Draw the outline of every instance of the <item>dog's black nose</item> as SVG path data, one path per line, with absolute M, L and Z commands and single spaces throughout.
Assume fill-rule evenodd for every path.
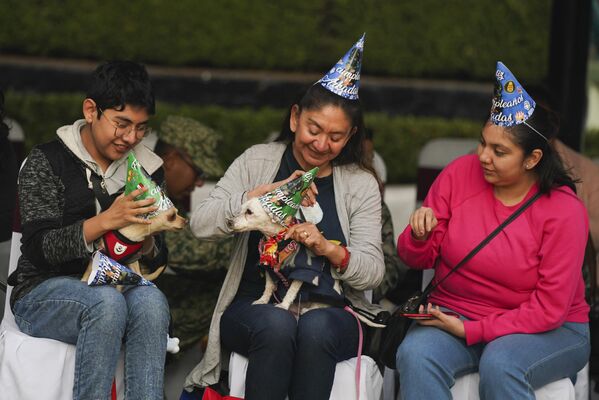
M 233 228 L 233 220 L 229 219 L 226 222 L 228 228 L 231 229 Z

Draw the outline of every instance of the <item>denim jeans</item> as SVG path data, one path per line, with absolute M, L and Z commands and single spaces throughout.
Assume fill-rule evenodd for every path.
M 414 323 L 399 348 L 396 357 L 396 362 L 400 378 L 401 398 L 405 400 L 428 399 L 451 399 L 450 389 L 458 377 L 478 371 L 480 376 L 479 394 L 481 400 L 508 399 L 535 399 L 534 390 L 554 381 L 567 377 L 574 378 L 579 370 L 583 368 L 589 358 L 590 351 L 588 323 L 566 323 L 555 330 L 536 334 L 513 334 L 500 337 L 486 344 L 466 345 L 465 341 L 437 328 L 421 326 Z
M 273 304 L 259 305 L 252 305 L 250 299 L 237 299 L 227 308 L 221 319 L 221 338 L 223 346 L 227 349 L 246 356 L 249 360 L 245 383 L 245 400 L 282 400 L 289 394 L 290 399 L 328 400 L 332 386 L 337 362 L 356 357 L 358 344 L 358 331 L 356 319 L 346 310 L 332 307 L 308 311 L 297 320 L 290 312 L 277 308 Z
M 91 287 L 76 278 L 68 277 L 56 277 L 45 281 L 15 303 L 13 313 L 21 331 L 31 336 L 48 338 L 76 345 L 75 374 L 73 392 L 74 400 L 82 399 L 105 400 L 110 398 L 111 387 L 120 351 L 124 346 L 125 360 L 125 399 L 163 400 L 164 367 L 169 318 L 168 304 L 163 294 L 155 287 L 150 286 L 130 287 L 122 293 L 109 286 L 99 286 Z

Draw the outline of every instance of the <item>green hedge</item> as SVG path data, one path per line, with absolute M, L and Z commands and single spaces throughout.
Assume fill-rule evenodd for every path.
M 407 1 L 381 0 L 316 0 L 308 1 L 286 0 L 222 0 L 218 1 L 200 0 L 133 0 L 129 1 L 111 0 L 96 2 L 85 0 L 63 0 L 59 2 L 44 2 L 37 0 L 4 0 L 0 20 L 0 52 L 42 56 L 94 59 L 130 58 L 147 63 L 164 65 L 322 72 L 329 68 L 353 43 L 363 32 L 367 32 L 364 66 L 364 74 L 462 79 L 491 80 L 496 60 L 502 60 L 522 79 L 532 83 L 544 77 L 547 71 L 551 2 L 546 0 L 467 0 L 449 1 L 429 0 Z
M 592 158 L 599 158 L 599 129 L 593 129 L 585 131 L 583 153 Z
M 391 117 L 384 114 L 373 113 L 366 116 L 367 125 L 375 131 L 375 147 L 385 160 L 387 165 L 389 183 L 406 183 L 415 182 L 418 151 L 431 138 L 454 136 L 478 137 L 481 123 L 464 120 L 447 120 L 439 118 Z M 222 133 L 223 143 L 217 150 L 226 166 L 245 149 L 253 144 L 261 142 L 272 132 L 280 129 L 287 110 L 277 109 L 228 109 L 212 106 L 178 105 L 159 103 L 157 107 L 157 114 L 152 121 L 153 127 L 158 127 L 163 119 L 170 114 L 177 114 L 196 118 Z M 81 117 L 83 94 L 51 94 L 43 95 L 10 91 L 6 95 L 7 114 L 21 123 L 26 134 L 26 148 L 28 152 L 33 145 L 50 140 L 55 137 L 56 128 L 68 124 Z

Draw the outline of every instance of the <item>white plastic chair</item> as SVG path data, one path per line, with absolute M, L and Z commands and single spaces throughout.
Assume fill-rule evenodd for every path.
M 358 358 L 356 357 L 338 363 L 336 367 L 334 379 L 329 400 L 357 400 L 356 391 L 356 365 Z M 378 367 L 373 359 L 365 355 L 361 355 L 360 384 L 359 400 L 380 400 L 383 388 L 383 377 Z M 232 351 L 229 362 L 229 370 L 228 381 L 230 389 L 230 395 L 236 397 L 245 398 L 245 381 L 248 363 L 248 358 Z M 365 296 L 368 301 L 372 301 L 372 290 L 365 291 Z
M 0 328 L 0 395 L 1 399 L 36 400 L 40 399 L 49 400 L 73 400 L 72 394 L 74 379 L 75 346 L 50 339 L 32 337 L 21 332 L 16 324 L 8 301 L 12 288 L 9 286 L 4 311 L 4 315 Z M 20 254 L 20 245 L 21 233 L 13 231 L 9 264 L 9 275 L 14 271 Z M 117 400 L 124 400 L 124 364 L 122 354 L 116 370 L 116 388 Z
M 535 398 L 538 400 L 589 400 L 588 363 L 577 375 L 576 385 L 573 385 L 570 379 L 566 378 L 552 382 L 536 390 L 535 391 Z M 457 379 L 455 385 L 452 387 L 451 392 L 454 399 L 467 400 L 479 400 L 479 382 L 480 378 L 478 373 L 473 373 Z
M 330 396 L 330 400 L 357 400 L 356 389 L 355 373 L 357 357 L 338 363 L 336 367 L 333 385 Z M 362 355 L 361 361 L 360 386 L 360 400 L 379 400 L 381 395 L 383 383 L 383 378 L 375 362 L 368 356 Z M 248 359 L 240 354 L 232 352 L 230 357 L 229 366 L 229 379 L 230 395 L 235 397 L 244 398 L 245 394 L 245 379 L 248 363 Z

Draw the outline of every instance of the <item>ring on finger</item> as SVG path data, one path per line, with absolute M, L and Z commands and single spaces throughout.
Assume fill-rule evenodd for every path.
M 307 231 L 303 231 L 302 234 L 302 235 L 304 238 L 308 238 L 309 236 L 308 232 Z

